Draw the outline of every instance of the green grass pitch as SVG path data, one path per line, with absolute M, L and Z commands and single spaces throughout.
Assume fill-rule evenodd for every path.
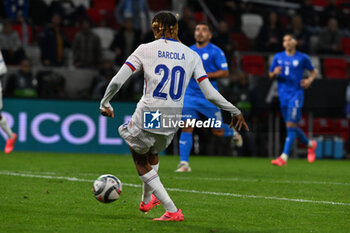
M 350 161 L 321 160 L 309 165 L 306 160 L 291 159 L 286 167 L 273 167 L 268 158 L 196 157 L 191 157 L 192 173 L 174 173 L 178 160 L 177 156 L 160 156 L 160 178 L 177 206 L 181 208 L 185 217 L 185 222 L 155 222 L 151 219 L 160 216 L 166 211 L 160 204 L 146 215 L 138 210 L 141 196 L 141 184 L 130 156 L 119 155 L 34 153 L 24 153 L 16 152 L 9 155 L 0 154 L 0 233 L 22 233 L 60 232 L 71 233 L 168 232 L 176 233 L 189 232 L 267 232 L 330 232 L 335 233 L 350 232 Z M 123 182 L 123 189 L 121 198 L 115 202 L 108 204 L 99 203 L 94 197 L 92 191 L 92 181 L 102 174 L 114 174 Z

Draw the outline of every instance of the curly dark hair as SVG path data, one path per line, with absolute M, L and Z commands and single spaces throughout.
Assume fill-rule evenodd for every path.
M 170 36 L 178 40 L 179 40 L 178 35 L 178 23 L 177 18 L 175 15 L 168 11 L 159 11 L 153 18 L 151 23 L 152 29 L 154 33 L 156 39 L 158 39 L 162 37 L 165 37 Z

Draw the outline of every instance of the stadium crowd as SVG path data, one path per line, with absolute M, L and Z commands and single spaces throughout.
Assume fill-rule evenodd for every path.
M 118 69 L 128 56 L 139 44 L 153 40 L 152 32 L 146 30 L 151 14 L 161 8 L 180 12 L 179 28 L 180 40 L 187 45 L 192 45 L 194 41 L 193 33 L 196 23 L 203 21 L 210 21 L 196 0 L 182 1 L 155 1 L 101 0 L 97 1 L 83 0 L 26 0 L 20 1 L 4 0 L 0 5 L 0 47 L 7 65 L 19 66 L 24 58 L 37 69 L 48 71 L 48 67 L 82 69 L 91 69 L 96 70 L 91 81 L 90 92 L 94 98 L 100 98 L 94 88 L 108 82 L 113 72 L 108 75 L 103 75 L 107 63 L 113 62 L 111 69 Z M 218 27 L 214 29 L 213 43 L 223 49 L 230 64 L 231 71 L 238 70 L 235 54 L 250 52 L 273 53 L 282 50 L 282 36 L 286 33 L 292 33 L 298 40 L 298 50 L 311 54 L 341 55 L 349 53 L 350 35 L 350 11 L 348 2 L 332 0 L 326 1 L 294 1 L 293 8 L 282 6 L 261 4 L 257 8 L 253 2 L 248 1 L 226 0 L 219 4 L 214 1 L 206 0 L 206 4 L 218 22 Z M 142 84 L 129 85 L 135 95 L 142 90 Z M 127 94 L 120 97 L 124 100 L 133 100 L 132 95 Z M 238 72 L 230 72 L 235 76 L 231 80 L 238 83 Z M 36 85 L 31 84 L 29 88 L 39 88 L 39 81 Z M 9 96 L 17 96 L 14 92 L 8 91 Z M 322 6 L 312 3 L 321 2 Z M 48 97 L 40 95 L 33 95 L 39 97 Z M 34 78 L 38 79 L 37 72 Z M 11 80 L 12 84 L 18 82 Z M 15 78 L 15 74 L 10 77 Z
M 91 69 L 96 70 L 92 79 L 89 92 L 93 98 L 101 98 L 101 92 L 96 89 L 105 86 L 114 73 L 113 69 L 117 70 L 127 57 L 139 44 L 153 40 L 151 31 L 146 30 L 151 14 L 160 8 L 177 11 L 181 10 L 179 24 L 180 40 L 186 45 L 194 44 L 193 34 L 196 23 L 203 21 L 209 21 L 197 1 L 158 1 L 101 0 L 97 1 L 83 0 L 29 0 L 20 1 L 4 0 L 0 5 L 0 45 L 6 64 L 20 67 L 24 58 L 26 63 L 33 64 L 37 71 L 32 78 L 35 82 L 31 81 L 23 87 L 17 86 L 20 82 L 16 81 L 22 72 L 10 75 L 11 88 L 6 91 L 6 95 L 22 97 L 49 97 L 44 95 L 30 94 L 23 96 L 23 92 L 13 90 L 20 88 L 31 89 L 35 92 L 42 93 L 39 76 L 52 75 L 47 67 L 82 69 Z M 280 7 L 273 5 L 264 5 L 257 7 L 249 1 L 226 0 L 219 4 L 214 1 L 206 1 L 207 5 L 218 22 L 218 27 L 214 29 L 213 43 L 223 49 L 232 71 L 238 70 L 235 54 L 255 51 L 265 53 L 272 53 L 282 50 L 282 37 L 284 33 L 292 33 L 298 40 L 298 50 L 311 54 L 343 55 L 349 52 L 350 40 L 349 3 L 345 1 L 330 0 L 321 6 L 313 4 L 316 2 L 325 2 L 306 0 L 302 2 L 294 0 L 296 8 Z M 142 92 L 142 83 L 130 84 L 134 94 Z M 124 100 L 133 100 L 133 95 L 126 94 L 119 97 Z M 231 81 L 238 83 L 237 72 L 230 72 L 234 76 Z M 55 80 L 53 85 L 58 85 L 57 89 L 62 89 L 62 83 Z M 64 98 L 65 94 L 55 95 Z M 110 70 L 106 71 L 108 65 Z
M 258 111 L 253 107 L 258 105 L 255 93 L 256 86 L 254 81 L 256 76 L 266 76 L 272 53 L 282 51 L 282 36 L 288 32 L 298 39 L 298 49 L 317 58 L 316 66 L 326 78 L 340 78 L 347 79 L 350 49 L 350 2 L 345 0 L 309 0 L 269 1 L 269 4 L 254 1 L 226 0 L 219 1 L 209 0 L 204 1 L 218 23 L 214 23 L 196 0 L 51 0 L 3 0 L 0 4 L 0 48 L 10 72 L 3 79 L 5 97 L 72 99 L 101 99 L 105 89 L 112 77 L 130 54 L 142 43 L 154 40 L 148 24 L 153 13 L 160 10 L 169 10 L 179 13 L 179 39 L 187 46 L 194 44 L 194 30 L 197 22 L 208 22 L 213 25 L 213 42 L 223 50 L 229 64 L 230 78 L 220 82 L 220 90 L 232 103 L 246 107 L 247 119 L 249 124 L 256 122 Z M 127 82 L 117 98 L 124 101 L 135 101 L 142 95 L 143 85 L 143 78 L 134 78 Z M 326 74 L 327 57 L 340 59 L 345 65 L 344 73 Z M 257 155 L 257 147 L 251 144 L 247 153 Z M 248 137 L 248 144 L 256 140 Z

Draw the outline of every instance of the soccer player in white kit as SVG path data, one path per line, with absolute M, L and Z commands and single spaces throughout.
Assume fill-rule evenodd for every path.
M 7 136 L 8 137 L 6 143 L 4 150 L 5 153 L 8 154 L 12 152 L 14 148 L 14 147 L 17 137 L 16 133 L 13 133 L 7 122 L 6 118 L 3 115 L 2 117 L 1 111 L 3 106 L 2 95 L 2 87 L 0 82 L 0 126 Z M 7 68 L 2 55 L 1 50 L 0 52 L 0 75 L 2 75 L 6 73 L 7 72 Z
M 178 41 L 178 25 L 176 17 L 172 13 L 163 11 L 156 14 L 152 20 L 152 29 L 156 40 L 150 43 L 140 45 L 129 57 L 125 63 L 111 81 L 100 104 L 100 111 L 103 116 L 114 117 L 113 109 L 109 102 L 134 71 L 143 70 L 145 82 L 143 95 L 138 104 L 130 122 L 126 123 L 119 127 L 119 132 L 130 148 L 138 174 L 143 183 L 143 192 L 140 207 L 141 212 L 147 212 L 162 202 L 166 210 L 165 214 L 152 220 L 165 221 L 184 221 L 182 210 L 177 208 L 162 184 L 158 175 L 159 162 L 158 153 L 166 149 L 179 127 L 163 128 L 159 130 L 144 127 L 144 113 L 152 111 L 153 115 L 152 121 L 161 115 L 159 109 L 175 115 L 181 115 L 185 90 L 191 78 L 195 78 L 207 99 L 222 109 L 228 111 L 232 114 L 231 128 L 235 122 L 235 126 L 239 131 L 243 125 L 247 131 L 249 129 L 240 111 L 220 95 L 214 87 L 210 84 L 199 55 Z

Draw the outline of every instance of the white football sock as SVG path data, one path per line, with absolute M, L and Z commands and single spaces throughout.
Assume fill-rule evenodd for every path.
M 308 148 L 312 148 L 313 146 L 312 140 L 310 140 L 309 139 Z
M 6 134 L 7 134 L 8 138 L 12 138 L 13 137 L 13 133 L 9 126 L 5 117 L 3 115 L 0 121 L 0 126 Z
M 284 153 L 281 154 L 283 155 L 279 156 L 285 161 L 289 160 L 288 159 L 288 155 Z
M 150 166 L 157 172 L 155 173 L 158 173 L 159 167 L 159 161 L 157 164 L 153 165 Z
M 189 166 L 189 162 L 187 161 L 180 161 L 180 164 L 186 164 L 184 165 Z
M 172 212 L 177 212 L 177 209 L 167 192 L 162 184 L 158 175 L 153 168 L 152 170 L 142 176 L 140 176 L 140 178 L 144 183 L 150 187 L 150 189 L 158 199 L 164 206 L 167 211 Z
M 152 195 L 151 189 L 148 184 L 143 183 L 143 190 L 142 197 L 142 201 L 144 204 L 148 204 L 151 200 L 151 193 Z M 158 173 L 159 165 L 159 161 L 156 165 L 152 165 L 150 166 L 154 169 L 156 173 Z

